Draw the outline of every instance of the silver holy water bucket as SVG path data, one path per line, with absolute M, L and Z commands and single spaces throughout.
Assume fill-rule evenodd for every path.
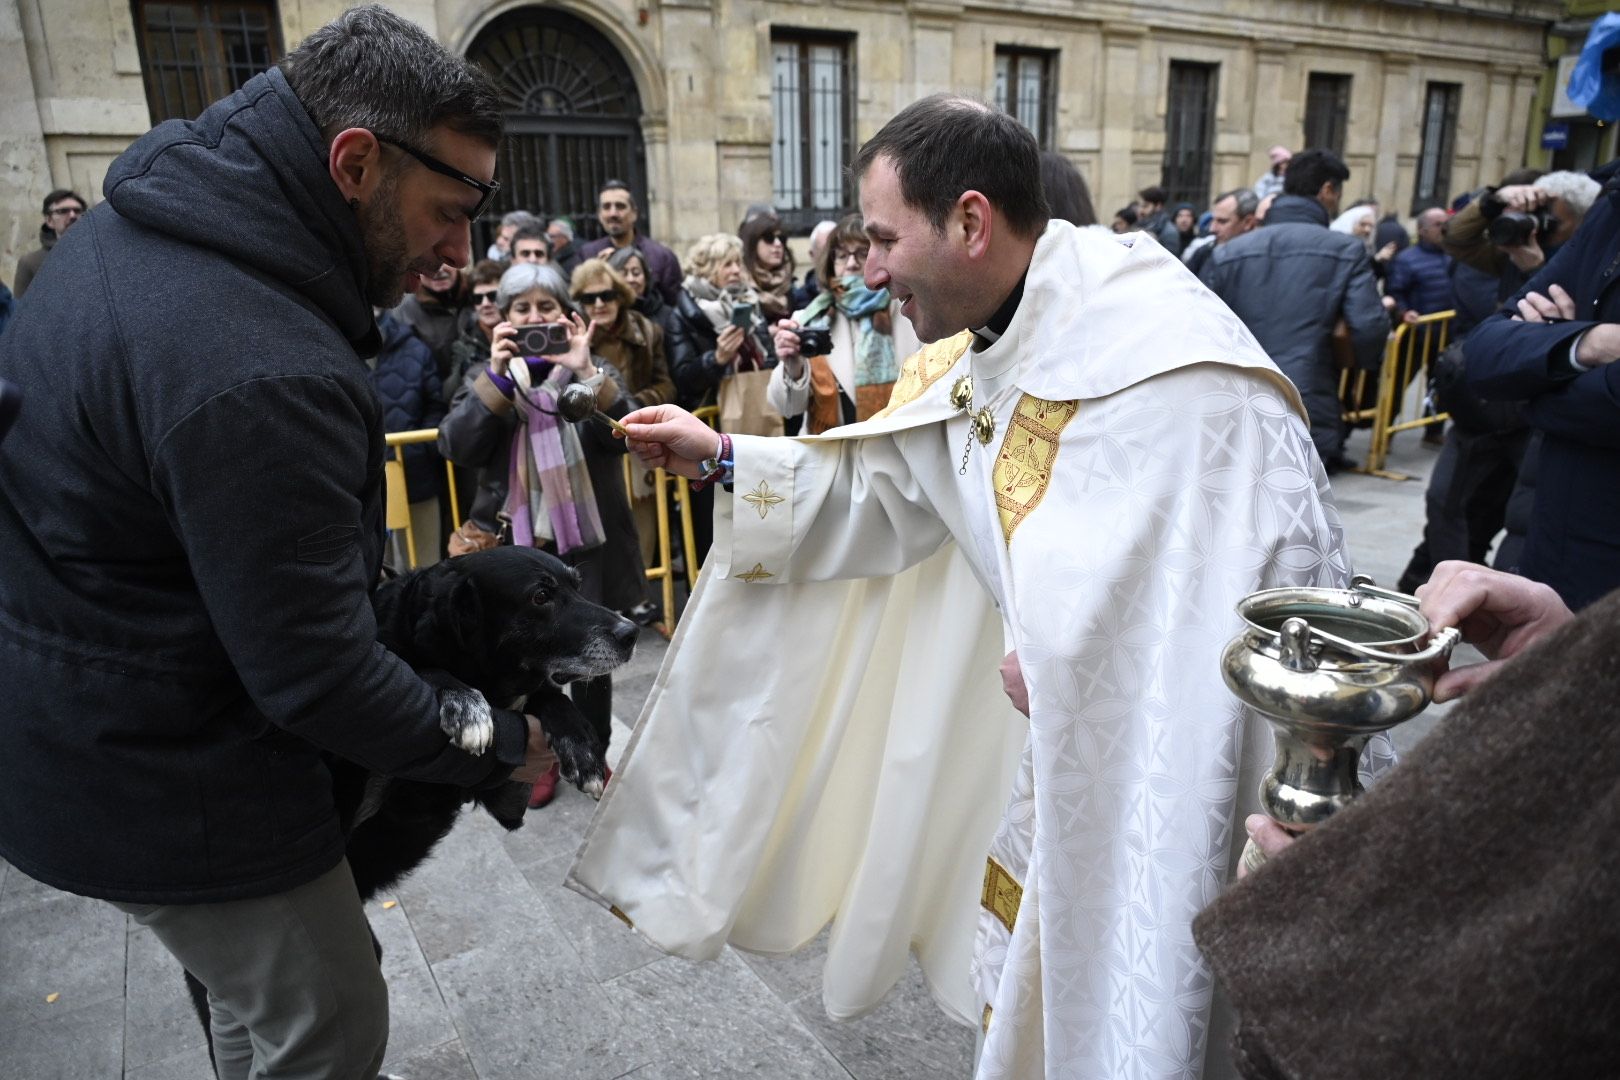
M 1368 738 L 1420 713 L 1430 702 L 1440 663 L 1460 640 L 1459 631 L 1450 627 L 1435 634 L 1412 596 L 1380 589 L 1367 576 L 1356 576 L 1348 589 L 1288 587 L 1250 593 L 1236 607 L 1246 626 L 1222 653 L 1222 676 L 1235 695 L 1273 724 L 1276 757 L 1260 788 L 1261 807 L 1275 822 L 1296 833 L 1315 827 L 1362 792 L 1357 763 Z M 1251 847 L 1244 857 L 1252 864 L 1259 851 Z

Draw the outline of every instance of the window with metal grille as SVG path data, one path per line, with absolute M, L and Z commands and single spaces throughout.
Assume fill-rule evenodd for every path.
M 995 57 L 994 105 L 1019 121 L 1033 133 L 1042 149 L 1051 149 L 1053 143 L 1056 52 L 997 46 Z
M 281 51 L 275 6 L 270 0 L 239 0 L 235 2 L 162 3 L 151 0 L 132 0 L 150 114 L 154 124 L 170 118 L 193 119 L 211 103 L 240 88 L 248 79 L 279 61 Z
M 1313 72 L 1309 74 L 1304 131 L 1304 148 L 1329 149 L 1342 158 L 1345 152 L 1345 142 L 1351 90 L 1351 76 Z
M 773 67 L 772 102 L 775 135 L 772 145 L 773 203 L 786 226 L 793 231 L 808 230 L 818 219 L 839 217 L 853 209 L 854 201 L 846 170 L 854 156 L 854 114 L 855 92 L 851 37 L 814 34 L 793 30 L 772 30 Z
M 1460 84 L 1428 82 L 1426 88 L 1421 150 L 1416 176 L 1416 182 L 1411 211 L 1414 215 L 1429 207 L 1444 206 L 1449 200 L 1456 125 L 1461 89 Z
M 1162 168 L 1161 186 L 1166 189 L 1169 205 L 1184 201 L 1201 208 L 1208 205 L 1218 64 L 1171 61 L 1169 74 L 1166 147 Z

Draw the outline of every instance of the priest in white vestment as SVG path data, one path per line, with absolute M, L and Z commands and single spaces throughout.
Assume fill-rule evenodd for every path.
M 892 291 L 928 346 L 907 361 L 885 414 L 814 438 L 721 438 L 672 405 L 626 416 L 634 451 L 681 474 L 721 482 L 713 550 L 642 716 L 569 878 L 665 950 L 710 958 L 726 943 L 773 953 L 798 949 L 833 922 L 823 993 L 830 1014 L 848 1018 L 876 1005 L 915 953 L 942 1008 L 985 1029 L 978 1077 L 1199 1077 L 1226 1057 L 1225 1035 L 1211 1035 L 1212 979 L 1191 937 L 1191 921 L 1230 877 L 1271 744 L 1265 725 L 1242 711 L 1219 677 L 1219 653 L 1239 627 L 1233 605 L 1258 587 L 1345 583 L 1341 536 L 1297 396 L 1236 317 L 1157 243 L 1047 222 L 1034 141 L 1016 122 L 979 104 L 939 95 L 907 108 L 863 148 L 855 166 L 871 245 L 866 283 Z M 997 665 L 1015 651 L 1028 693 L 1028 721 L 1001 695 Z

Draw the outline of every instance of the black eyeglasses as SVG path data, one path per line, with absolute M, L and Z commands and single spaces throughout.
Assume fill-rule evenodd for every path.
M 82 206 L 61 206 L 48 211 L 48 216 L 66 216 L 70 215 L 81 216 L 86 212 Z
M 583 292 L 578 295 L 579 302 L 587 306 L 598 303 L 603 304 L 614 302 L 619 298 L 615 290 L 611 290 L 592 292 Z
M 494 291 L 474 291 L 472 295 L 474 307 L 481 306 L 486 303 L 494 304 L 497 302 L 498 290 Z
M 785 233 L 780 232 L 770 232 L 762 235 L 760 240 L 768 244 L 781 243 L 785 243 L 787 238 Z
M 375 135 L 378 140 L 401 149 L 432 171 L 459 181 L 479 191 L 481 198 L 476 207 L 467 215 L 469 222 L 476 222 L 486 211 L 500 188 L 499 181 L 482 182 L 418 149 L 400 141 L 380 135 Z

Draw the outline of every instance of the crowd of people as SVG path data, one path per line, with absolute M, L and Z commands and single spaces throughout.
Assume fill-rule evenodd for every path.
M 1267 173 L 1199 208 L 1149 186 L 1104 226 L 1080 172 L 1002 111 L 946 94 L 906 106 L 855 157 L 861 211 L 815 225 L 802 272 L 782 220 L 767 204 L 677 252 L 648 235 L 630 183 L 602 184 L 595 225 L 519 210 L 500 217 L 480 260 L 467 227 L 493 200 L 502 108 L 488 77 L 381 6 L 350 9 L 198 120 L 159 125 L 111 166 L 104 209 L 62 190 L 44 199 L 40 250 L 24 260 L 0 357 L 29 400 L 0 468 L 0 667 L 1 853 L 23 873 L 113 903 L 153 930 L 208 990 L 221 1076 L 295 1060 L 313 1075 L 374 1076 L 386 1041 L 386 992 L 354 890 L 322 751 L 365 763 L 382 775 L 472 787 L 520 779 L 543 806 L 561 778 L 540 719 L 490 702 L 491 747 L 473 754 L 445 741 L 438 688 L 377 644 L 369 597 L 384 568 L 380 430 L 438 429 L 404 455 L 412 534 L 420 562 L 506 544 L 545 549 L 571 566 L 582 595 L 647 625 L 662 616 L 645 590 L 658 514 L 650 469 L 691 480 L 697 542 L 679 557 L 712 566 L 621 777 L 612 782 L 574 877 L 669 951 L 708 956 L 724 941 L 790 950 L 836 918 L 826 966 L 828 1008 L 871 1008 L 917 952 L 943 1006 L 983 1026 L 979 1076 L 1122 1075 L 1147 1060 L 1183 1076 L 1218 1071 L 1208 958 L 1234 990 L 1244 1071 L 1285 1076 L 1322 1012 L 1279 1008 L 1262 935 L 1330 854 L 1410 826 L 1430 847 L 1398 865 L 1434 879 L 1440 857 L 1531 886 L 1536 834 L 1475 853 L 1423 820 L 1422 784 L 1445 784 L 1462 829 L 1508 798 L 1431 752 L 1313 840 L 1247 823 L 1277 864 L 1223 895 L 1242 835 L 1239 783 L 1262 751 L 1214 663 L 1239 598 L 1261 587 L 1342 584 L 1350 571 L 1327 477 L 1349 466 L 1342 371 L 1379 372 L 1391 332 L 1453 310 L 1452 347 L 1434 364 L 1433 406 L 1451 414 L 1427 496 L 1429 521 L 1403 581 L 1437 625 L 1458 625 L 1492 662 L 1440 680 L 1442 698 L 1489 687 L 1478 713 L 1521 737 L 1470 747 L 1479 772 L 1504 773 L 1529 746 L 1534 701 L 1556 704 L 1587 770 L 1601 776 L 1620 744 L 1580 696 L 1534 697 L 1488 676 L 1542 638 L 1565 643 L 1596 671 L 1613 651 L 1602 597 L 1620 585 L 1620 518 L 1611 491 L 1620 339 L 1620 171 L 1520 173 L 1417 215 L 1415 238 L 1372 201 L 1341 206 L 1352 173 L 1331 150 L 1271 148 Z M 1443 1007 L 1345 1059 L 1343 1039 L 1316 1048 L 1378 1075 L 1394 1050 L 1464 1060 L 1433 1045 L 1466 1026 Z M 1615 889 L 1608 873 L 1553 877 L 1554 910 L 1590 916 Z M 613 685 L 606 674 L 573 682 L 573 700 L 607 745 Z M 1407 955 L 1444 959 L 1448 922 L 1420 909 L 1405 923 Z M 1493 959 L 1537 992 L 1569 940 L 1548 931 L 1549 957 Z M 564 421 L 560 402 L 578 387 L 623 430 Z M 1527 1010 L 1572 1017 L 1604 996 L 1583 986 Z M 1541 923 L 1487 906 L 1470 914 L 1486 936 Z M 1369 859 L 1355 895 L 1387 896 L 1389 869 Z M 1558 1045 L 1573 1055 L 1613 1039 L 1576 1031 Z M 1283 923 L 1306 956 L 1319 924 Z M 89 294 L 106 296 L 107 319 L 78 318 Z M 1530 1061 L 1555 1022 L 1513 1044 Z M 1505 524 L 1496 573 L 1475 567 Z M 1349 966 L 1341 995 L 1375 996 Z M 463 504 L 450 520 L 446 462 Z M 216 345 L 222 313 L 237 347 Z

